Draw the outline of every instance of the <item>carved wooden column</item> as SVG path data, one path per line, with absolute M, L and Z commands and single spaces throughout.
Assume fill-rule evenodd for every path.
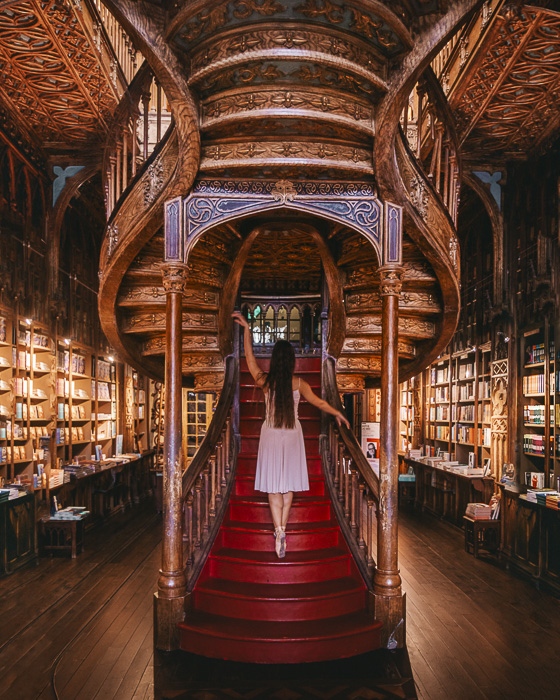
M 398 304 L 402 285 L 401 280 L 402 268 L 397 265 L 385 265 L 380 268 L 380 289 L 382 300 L 382 347 L 381 370 L 381 412 L 379 493 L 377 562 L 374 577 L 375 616 L 384 622 L 384 645 L 393 648 L 404 644 L 404 607 L 398 563 L 398 386 Z
M 164 288 L 166 296 L 165 410 L 164 454 L 163 475 L 163 512 L 162 561 L 155 604 L 155 643 L 157 648 L 167 650 L 178 649 L 178 636 L 177 623 L 183 620 L 186 591 L 186 581 L 183 558 L 182 476 L 183 472 L 182 437 L 182 299 L 187 277 L 187 267 L 183 260 L 182 236 L 179 200 L 166 203 L 165 230 L 165 261 L 162 267 Z

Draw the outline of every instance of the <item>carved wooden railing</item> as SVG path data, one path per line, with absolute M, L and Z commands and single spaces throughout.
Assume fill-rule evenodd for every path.
M 207 432 L 192 461 L 183 476 L 184 522 L 184 559 L 189 590 L 192 589 L 217 533 L 225 511 L 235 476 L 237 455 L 240 442 L 238 428 L 238 403 L 237 394 L 239 383 L 239 362 L 237 357 L 231 355 L 226 358 L 224 384 L 214 415 Z
M 107 217 L 110 218 L 122 195 L 134 181 L 145 163 L 155 150 L 172 123 L 171 116 L 161 88 L 157 83 L 149 66 L 144 64 L 132 81 L 116 112 L 111 130 L 107 138 L 103 167 Z
M 410 150 L 448 212 L 454 225 L 457 223 L 459 192 L 461 178 L 460 165 L 460 148 L 452 114 L 441 86 L 430 67 L 423 74 L 421 79 L 416 85 L 410 97 L 409 102 L 401 117 L 401 126 Z
M 364 579 L 371 591 L 373 587 L 373 572 L 375 565 L 374 551 L 377 546 L 377 521 L 376 516 L 379 498 L 379 480 L 362 451 L 352 431 L 344 426 L 338 427 L 334 421 L 330 421 L 327 434 L 321 435 L 321 453 L 326 480 L 339 523 Z M 327 357 L 323 364 L 323 384 L 327 400 L 338 410 L 343 411 L 337 385 L 334 358 Z

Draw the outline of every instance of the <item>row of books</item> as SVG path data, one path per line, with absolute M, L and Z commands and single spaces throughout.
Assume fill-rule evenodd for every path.
M 524 422 L 542 425 L 545 425 L 545 406 L 541 404 L 537 405 L 524 405 L 523 410 Z M 550 423 L 553 424 L 554 416 L 554 406 L 550 405 Z
M 539 395 L 545 393 L 545 374 L 536 374 L 534 375 L 527 375 L 523 377 L 523 393 L 526 395 Z M 551 374 L 549 387 L 551 392 L 554 385 L 554 375 Z
M 73 420 L 86 419 L 86 413 L 85 406 L 82 404 L 69 406 L 68 404 L 64 403 L 58 403 L 57 410 L 57 416 L 58 420 L 69 420 L 71 415 Z
M 3 447 L 0 447 L 0 462 L 11 462 L 12 458 L 16 461 L 22 461 L 27 459 L 26 450 L 24 446 L 7 446 Z
M 462 385 L 453 385 L 452 390 L 452 402 L 461 401 L 474 401 L 475 397 L 474 382 L 473 382 Z
M 57 350 L 57 370 L 60 372 L 68 373 L 71 368 L 73 374 L 86 375 L 86 357 L 80 354 L 74 352 L 71 354 L 69 350 Z
M 525 434 L 523 437 L 523 448 L 524 452 L 545 456 L 545 439 L 544 435 L 536 434 Z M 553 440 L 553 436 L 550 436 L 550 455 L 552 452 L 554 443 Z

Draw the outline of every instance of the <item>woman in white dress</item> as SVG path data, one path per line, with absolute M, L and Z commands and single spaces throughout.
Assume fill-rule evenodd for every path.
M 309 403 L 334 416 L 338 424 L 350 427 L 345 415 L 317 396 L 305 380 L 293 376 L 295 365 L 295 354 L 292 345 L 287 340 L 278 340 L 274 346 L 268 374 L 260 368 L 253 353 L 251 332 L 248 322 L 240 312 L 234 312 L 232 316 L 237 323 L 243 327 L 245 352 L 248 368 L 256 383 L 265 393 L 266 417 L 261 430 L 254 489 L 267 493 L 275 531 L 275 549 L 279 558 L 285 557 L 286 547 L 286 528 L 294 491 L 307 491 L 309 487 L 304 439 L 297 413 L 300 396 L 304 397 Z

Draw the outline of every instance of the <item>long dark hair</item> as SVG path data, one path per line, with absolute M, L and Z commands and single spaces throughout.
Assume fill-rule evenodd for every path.
M 295 351 L 288 340 L 278 340 L 273 347 L 269 371 L 265 379 L 264 386 L 268 391 L 269 408 L 274 427 L 292 429 L 295 425 L 294 402 L 293 398 L 292 381 L 295 365 Z

